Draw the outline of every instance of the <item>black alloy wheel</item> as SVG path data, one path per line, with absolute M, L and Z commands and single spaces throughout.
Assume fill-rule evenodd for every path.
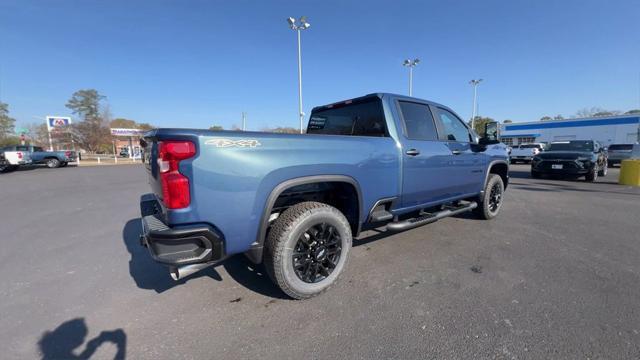
M 498 185 L 497 183 L 492 186 L 490 191 L 488 208 L 491 213 L 496 213 L 500 207 L 500 206 L 502 199 L 502 188 L 499 183 Z
M 336 267 L 340 259 L 342 248 L 340 235 L 335 227 L 326 223 L 320 223 L 310 227 L 299 237 L 292 254 L 292 261 L 295 273 L 301 281 L 308 283 L 317 283 L 327 278 L 333 271 Z

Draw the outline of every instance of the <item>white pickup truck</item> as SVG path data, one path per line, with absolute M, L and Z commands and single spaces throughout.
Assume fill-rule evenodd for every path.
M 19 166 L 24 165 L 28 165 L 32 163 L 32 161 L 30 153 L 25 151 L 3 151 L 5 161 L 0 162 L 0 172 L 7 172 L 16 170 Z
M 530 163 L 535 155 L 539 154 L 541 152 L 545 150 L 545 144 L 541 143 L 531 143 L 529 144 L 522 144 L 516 147 L 514 146 L 511 153 L 510 157 L 511 163 L 521 162 Z

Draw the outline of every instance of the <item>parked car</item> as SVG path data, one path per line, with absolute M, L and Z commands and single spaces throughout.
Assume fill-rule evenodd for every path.
M 4 154 L 5 161 L 4 165 L 0 165 L 0 172 L 7 172 L 16 170 L 19 166 L 30 165 L 32 161 L 29 151 L 14 150 L 16 148 L 7 146 L 1 149 Z
M 34 164 L 44 164 L 50 168 L 54 168 L 67 166 L 68 163 L 76 161 L 76 157 L 75 152 L 67 150 L 59 151 L 45 151 L 42 147 L 30 145 L 14 145 L 5 147 L 5 149 L 26 152 L 28 152 Z
M 322 292 L 332 285 L 343 270 L 350 251 L 352 240 L 361 230 L 385 225 L 388 231 L 403 231 L 471 210 L 484 220 L 498 216 L 509 177 L 506 145 L 499 142 L 496 123 L 489 123 L 485 129 L 486 137 L 480 138 L 451 109 L 436 103 L 415 98 L 390 94 L 371 94 L 367 96 L 313 108 L 306 134 L 287 134 L 176 129 L 157 129 L 147 133 L 142 142 L 144 160 L 153 193 L 143 195 L 140 202 L 144 235 L 140 238 L 155 261 L 170 266 L 171 277 L 179 279 L 234 254 L 245 253 L 254 264 L 264 262 L 268 275 L 288 295 L 297 299 L 309 298 Z
M 124 150 L 124 149 L 119 152 L 119 157 L 124 158 L 125 158 L 129 157 L 129 153 L 128 150 Z
M 608 166 L 611 167 L 621 164 L 622 160 L 630 159 L 634 156 L 640 156 L 640 144 L 636 143 L 637 144 L 611 144 L 608 148 Z
M 538 154 L 533 158 L 531 168 L 531 174 L 532 178 L 539 178 L 544 175 L 560 175 L 568 177 L 579 177 L 584 176 L 587 181 L 593 182 L 600 176 L 607 176 L 607 152 L 599 142 L 591 140 L 571 140 L 573 141 L 552 142 L 549 147 L 545 152 Z
M 545 145 L 541 143 L 531 143 L 529 144 L 522 144 L 516 147 L 513 147 L 510 156 L 511 163 L 515 163 L 519 162 L 530 163 L 534 156 L 544 151 Z

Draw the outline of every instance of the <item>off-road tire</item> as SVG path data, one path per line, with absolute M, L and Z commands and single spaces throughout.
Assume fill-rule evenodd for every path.
M 482 196 L 478 198 L 478 207 L 473 210 L 473 211 L 478 218 L 486 220 L 490 220 L 496 217 L 499 213 L 503 202 L 502 200 L 504 193 L 504 183 L 501 177 L 496 174 L 489 174 L 489 176 Z M 492 189 L 497 186 L 500 198 L 496 208 L 492 211 Z
M 275 220 L 270 229 L 266 242 L 264 258 L 264 262 L 267 273 L 274 283 L 280 287 L 284 293 L 295 299 L 307 299 L 318 295 L 330 288 L 335 283 L 345 267 L 352 243 L 352 236 L 350 224 L 342 213 L 337 209 L 327 204 L 316 202 L 302 202 L 287 209 Z M 327 277 L 316 283 L 305 282 L 295 273 L 292 256 L 294 249 L 300 238 L 313 226 L 324 222 L 334 227 L 338 234 L 341 242 L 340 256 L 335 267 Z
M 586 175 L 585 176 L 585 180 L 588 182 L 594 182 L 597 180 L 599 172 L 596 166 L 594 166 L 592 170 Z
M 49 168 L 56 168 L 60 167 L 60 162 L 58 159 L 54 158 L 48 158 L 50 159 L 46 159 L 46 166 Z

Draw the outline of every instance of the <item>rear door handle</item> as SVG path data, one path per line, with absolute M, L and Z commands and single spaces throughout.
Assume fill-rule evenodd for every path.
M 410 149 L 406 151 L 406 154 L 410 156 L 416 156 L 420 154 L 420 151 L 416 149 Z
M 455 155 L 460 155 L 461 153 L 461 151 L 459 150 L 452 150 L 452 154 Z

